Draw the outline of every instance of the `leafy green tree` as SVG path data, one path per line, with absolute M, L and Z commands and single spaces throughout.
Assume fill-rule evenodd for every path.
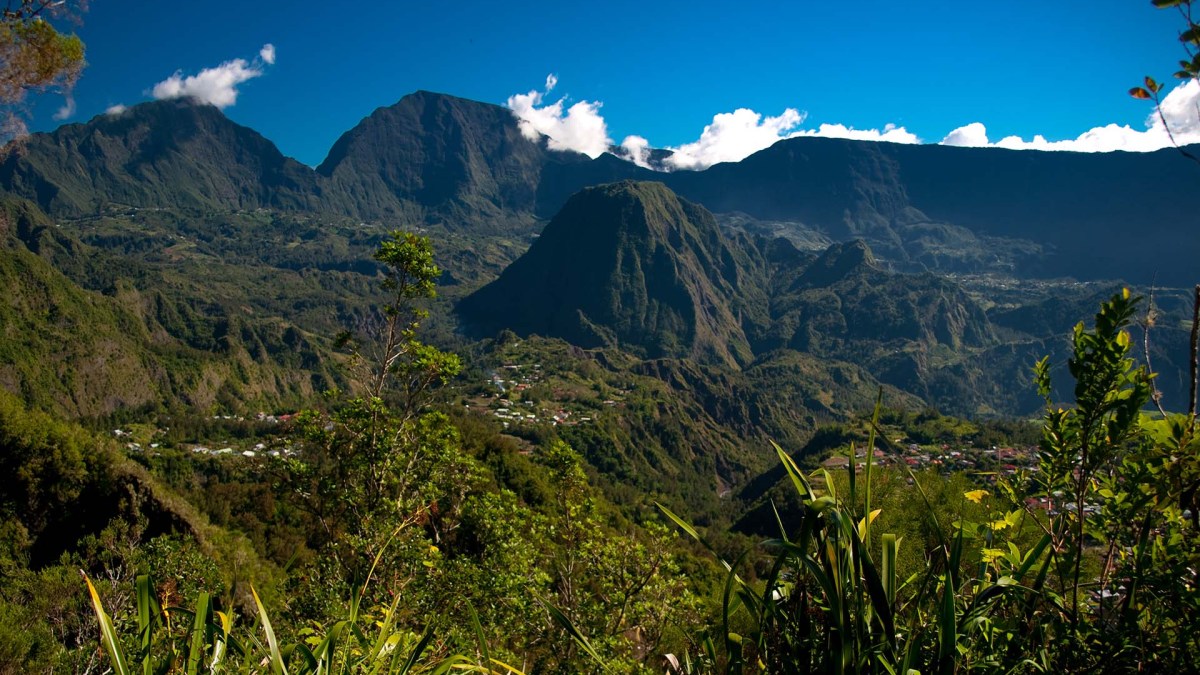
M 389 400 L 403 420 L 411 418 L 427 400 L 426 396 L 436 383 L 454 377 L 462 369 L 458 357 L 417 341 L 416 332 L 429 313 L 417 305 L 419 300 L 436 297 L 436 282 L 442 271 L 434 264 L 432 246 L 428 238 L 396 230 L 380 246 L 372 257 L 383 266 L 384 278 L 382 285 L 390 297 L 376 315 L 366 321 L 356 335 L 345 333 L 341 341 L 351 348 L 366 395 L 371 398 L 382 399 L 392 387 L 397 395 Z
M 0 132 L 0 140 L 6 141 L 25 132 L 25 125 L 19 112 L 28 92 L 56 91 L 69 92 L 84 67 L 84 45 L 78 36 L 62 32 L 51 23 L 74 19 L 86 8 L 86 0 L 20 0 L 7 4 L 0 14 L 0 104 L 5 116 Z
M 344 334 L 341 342 L 350 346 L 359 374 L 360 395 L 346 399 L 333 391 L 327 410 L 311 410 L 300 415 L 291 441 L 295 456 L 285 462 L 281 485 L 299 506 L 311 515 L 319 533 L 314 543 L 332 557 L 344 578 L 362 580 L 386 548 L 411 539 L 418 523 L 437 542 L 454 526 L 465 492 L 473 486 L 473 464 L 460 454 L 457 433 L 444 415 L 423 411 L 433 389 L 456 375 L 461 367 L 458 357 L 417 341 L 416 332 L 427 313 L 416 303 L 435 294 L 435 281 L 441 273 L 433 261 L 429 240 L 411 233 L 393 232 L 373 256 L 384 268 L 383 286 L 390 296 L 373 321 L 360 328 L 357 335 Z M 405 546 L 399 545 L 389 555 L 399 555 Z
M 577 672 L 589 666 L 590 653 L 601 655 L 619 672 L 640 672 L 658 665 L 652 661 L 661 654 L 661 649 L 673 636 L 669 634 L 697 623 L 698 603 L 688 588 L 675 559 L 672 534 L 662 525 L 651 523 L 639 528 L 614 530 L 600 513 L 584 472 L 581 457 L 568 445 L 558 440 L 543 451 L 542 460 L 549 469 L 558 504 L 548 523 L 547 544 L 541 552 L 551 576 L 548 612 L 564 624 L 564 630 L 552 634 L 554 656 L 542 667 L 559 672 Z M 571 633 L 578 630 L 591 639 L 583 652 Z
M 1093 502 L 1100 483 L 1120 468 L 1128 445 L 1136 441 L 1140 411 L 1150 400 L 1152 378 L 1144 366 L 1137 366 L 1130 355 L 1132 341 L 1125 328 L 1132 318 L 1136 301 L 1127 290 L 1102 306 L 1093 331 L 1087 331 L 1082 323 L 1075 327 L 1073 340 L 1074 350 L 1067 367 L 1075 380 L 1075 406 L 1059 407 L 1050 399 L 1051 386 L 1049 358 L 1042 359 L 1034 371 L 1039 391 L 1048 403 L 1042 443 L 1037 496 L 1059 501 L 1051 528 L 1055 549 L 1072 552 L 1066 561 L 1070 568 L 1070 579 L 1063 578 L 1063 585 L 1070 590 L 1070 598 L 1076 621 L 1080 618 L 1080 577 L 1087 523 L 1087 510 Z

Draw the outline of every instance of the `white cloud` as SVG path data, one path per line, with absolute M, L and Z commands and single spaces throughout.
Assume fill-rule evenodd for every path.
M 800 136 L 813 136 L 844 139 L 909 144 L 916 144 L 922 141 L 905 128 L 889 123 L 882 130 L 874 129 L 857 129 L 839 124 L 822 124 L 815 130 L 805 130 L 790 134 L 788 138 Z
M 652 168 L 649 163 L 650 150 L 651 150 L 649 142 L 646 138 L 635 135 L 630 135 L 623 140 L 620 146 L 624 154 L 624 157 L 639 167 L 648 168 Z
M 706 125 L 696 141 L 667 149 L 674 153 L 664 161 L 668 169 L 703 169 L 716 163 L 738 161 L 783 139 L 801 136 L 814 136 L 917 144 L 921 140 L 902 127 L 889 124 L 882 129 L 857 129 L 839 124 L 823 124 L 812 130 L 797 130 L 806 115 L 793 108 L 785 109 L 779 116 L 765 116 L 745 107 L 731 112 L 714 115 L 712 124 Z M 544 89 L 510 96 L 505 104 L 519 120 L 519 127 L 526 138 L 536 141 L 545 135 L 549 149 L 580 152 L 594 158 L 614 148 L 601 112 L 602 102 L 581 100 L 567 108 L 565 96 L 552 103 L 545 103 L 546 98 L 558 83 L 558 78 L 552 74 L 547 76 Z M 638 135 L 629 135 L 614 152 L 639 166 L 652 169 L 649 161 L 651 146 L 647 139 Z
M 989 141 L 984 124 L 976 122 L 955 129 L 943 139 L 942 144 L 978 147 L 998 147 L 1012 149 L 1030 149 L 1050 151 L 1102 152 L 1118 151 L 1148 152 L 1172 146 L 1171 134 L 1179 145 L 1200 142 L 1200 82 L 1193 80 L 1175 88 L 1162 100 L 1161 112 L 1156 108 L 1146 119 L 1144 130 L 1137 130 L 1127 125 L 1110 124 L 1088 130 L 1074 139 L 1051 141 L 1039 134 L 1027 141 L 1016 135 L 1002 138 L 996 142 Z
M 72 96 L 67 96 L 64 103 L 53 115 L 53 119 L 59 121 L 65 120 L 73 116 L 76 110 L 76 103 Z
M 697 140 L 667 149 L 673 152 L 657 167 L 650 165 L 651 143 L 641 135 L 628 135 L 615 150 L 598 101 L 580 101 L 566 108 L 566 97 L 549 104 L 544 101 L 558 83 L 556 75 L 547 76 L 544 89 L 511 96 L 506 100 L 526 138 L 537 141 L 545 135 L 549 149 L 580 152 L 594 158 L 609 150 L 641 167 L 674 170 L 702 170 L 717 163 L 739 161 L 782 140 L 799 137 L 824 137 L 869 141 L 917 144 L 924 141 L 904 127 L 888 123 L 880 129 L 858 129 L 841 124 L 824 123 L 813 129 L 801 129 L 807 114 L 789 107 L 777 116 L 765 116 L 747 107 L 714 115 L 712 122 L 704 127 Z M 1200 81 L 1193 80 L 1175 88 L 1161 102 L 1161 119 L 1158 108 L 1148 116 L 1143 130 L 1115 124 L 1093 128 L 1072 139 L 1051 141 L 1039 133 L 1028 140 L 1013 135 L 992 141 L 983 122 L 973 122 L 952 130 L 939 143 L 952 146 L 1092 152 L 1125 151 L 1150 151 L 1172 146 L 1168 128 L 1178 144 L 1200 143 Z
M 698 140 L 670 149 L 675 152 L 666 160 L 669 165 L 678 169 L 700 169 L 722 162 L 738 161 L 777 142 L 803 121 L 804 116 L 795 109 L 786 109 L 780 116 L 764 118 L 761 114 L 747 108 L 741 108 L 729 113 L 721 113 L 714 116 L 711 124 L 705 126 Z
M 105 114 L 111 116 L 118 116 L 125 112 L 129 108 L 123 104 L 116 104 L 109 107 L 105 110 Z
M 1200 142 L 1200 80 L 1193 79 L 1173 89 L 1162 101 L 1161 112 L 1177 142 L 1181 144 Z M 1165 133 L 1157 110 L 1148 118 L 1148 123 Z
M 716 163 L 739 161 L 784 139 L 806 136 L 903 143 L 919 143 L 920 139 L 902 127 L 888 124 L 882 129 L 857 129 L 840 124 L 822 124 L 817 129 L 795 130 L 805 120 L 805 115 L 792 108 L 787 109 L 777 117 L 766 117 L 745 107 L 730 113 L 714 115 L 713 122 L 705 127 L 697 141 L 672 148 L 675 153 L 665 161 L 675 169 L 703 169 Z
M 545 90 L 510 96 L 506 104 L 518 118 L 522 134 L 531 140 L 538 140 L 540 136 L 546 136 L 548 146 L 551 150 L 580 152 L 594 159 L 608 150 L 613 142 L 608 136 L 606 124 L 599 112 L 602 104 L 598 102 L 580 101 L 565 109 L 565 97 L 551 104 L 543 105 L 544 98 L 557 85 L 557 77 L 552 74 L 546 77 Z
M 240 84 L 263 75 L 265 65 L 274 64 L 275 52 L 273 45 L 267 44 L 260 50 L 259 58 L 252 62 L 240 58 L 227 61 L 215 67 L 205 69 L 195 75 L 185 76 L 179 71 L 154 86 L 150 93 L 156 99 L 166 99 L 188 97 L 220 108 L 224 108 L 235 104 L 239 93 L 237 88 Z
M 945 145 L 963 147 L 983 147 L 988 145 L 988 139 L 985 125 L 979 122 L 975 122 L 951 131 L 943 140 L 941 144 Z

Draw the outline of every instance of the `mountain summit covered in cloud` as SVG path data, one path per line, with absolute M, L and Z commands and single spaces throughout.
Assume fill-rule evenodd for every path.
M 928 143 L 904 127 L 889 122 L 879 129 L 859 129 L 839 123 L 822 123 L 814 128 L 803 128 L 809 115 L 791 107 L 772 117 L 745 107 L 715 115 L 696 140 L 662 149 L 670 153 L 661 163 L 649 162 L 650 140 L 638 135 L 627 136 L 619 145 L 621 155 L 643 167 L 663 171 L 703 169 L 722 162 L 737 162 L 782 140 L 804 137 L 820 137 L 911 144 Z M 1098 152 L 1124 151 L 1145 152 L 1200 142 L 1200 82 L 1192 80 L 1174 88 L 1146 118 L 1144 131 L 1125 125 L 1110 124 L 1086 130 L 1075 138 L 1053 141 L 1038 133 L 1028 140 L 1014 134 L 992 141 L 983 122 L 972 122 L 951 130 L 939 143 L 943 145 L 1053 151 Z M 551 150 L 582 152 L 594 158 L 614 143 L 609 137 L 608 126 L 601 112 L 603 102 L 582 100 L 568 106 L 566 96 L 548 103 L 551 92 L 558 83 L 557 76 L 549 75 L 544 90 L 513 95 L 506 101 L 525 133 L 544 135 Z

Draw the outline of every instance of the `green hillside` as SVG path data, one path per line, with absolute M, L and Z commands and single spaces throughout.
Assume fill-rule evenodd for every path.
M 180 288 L 158 274 L 160 270 L 131 261 L 122 262 L 63 233 L 29 203 L 9 202 L 2 217 L 4 256 L 0 260 L 0 273 L 9 291 L 0 307 L 4 336 L 0 369 L 2 385 L 37 407 L 74 417 L 95 418 L 133 410 L 152 411 L 178 407 L 200 411 L 260 406 L 296 405 L 336 381 L 332 364 L 324 362 L 321 349 L 288 322 L 276 317 L 258 318 L 198 289 L 205 286 L 199 278 Z

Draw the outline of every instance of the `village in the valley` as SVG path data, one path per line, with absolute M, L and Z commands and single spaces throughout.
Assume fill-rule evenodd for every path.
M 499 420 L 505 429 L 520 425 L 572 426 L 591 423 L 600 412 L 595 405 L 595 401 L 572 396 L 558 398 L 553 395 L 563 393 L 562 387 L 538 387 L 544 380 L 541 363 L 527 364 L 506 364 L 488 372 L 481 389 L 476 389 L 475 394 L 464 403 L 464 407 L 472 411 L 491 416 Z M 605 399 L 599 405 L 609 408 L 618 407 L 621 402 L 614 399 Z M 538 394 L 550 394 L 551 398 L 543 398 Z
M 873 452 L 873 461 L 876 466 L 910 468 L 915 471 L 926 469 L 934 469 L 944 474 L 959 472 L 978 476 L 982 482 L 994 483 L 998 476 L 1012 476 L 1022 472 L 1034 473 L 1038 471 L 1038 460 L 1037 449 L 1033 447 L 953 447 L 949 444 L 927 445 L 923 446 L 913 443 L 904 443 L 904 439 L 897 439 L 886 451 L 876 446 Z M 822 466 L 830 471 L 847 469 L 850 461 L 848 452 L 835 452 L 822 462 Z M 863 472 L 866 462 L 866 452 L 864 448 L 856 448 L 856 471 Z

